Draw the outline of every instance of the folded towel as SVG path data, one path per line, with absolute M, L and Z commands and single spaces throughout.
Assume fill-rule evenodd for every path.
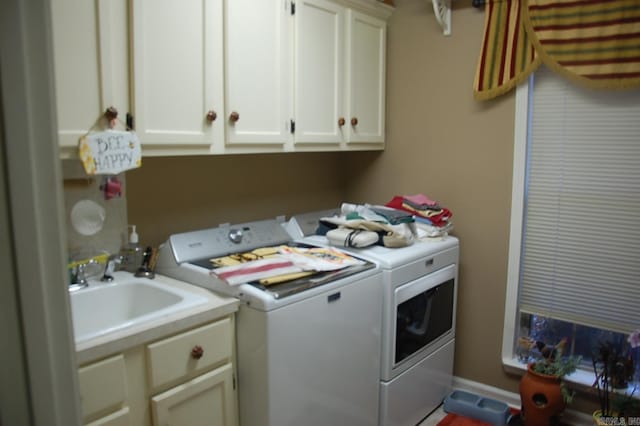
M 230 285 L 237 285 L 249 282 L 273 277 L 285 274 L 298 273 L 304 271 L 301 267 L 296 265 L 290 260 L 279 257 L 255 260 L 235 265 L 222 267 L 211 271 L 212 274 L 225 281 Z
M 376 244 L 379 240 L 379 235 L 375 232 L 356 229 L 352 229 L 344 227 L 339 227 L 326 233 L 326 237 L 331 245 L 338 246 L 358 248 L 364 248 Z

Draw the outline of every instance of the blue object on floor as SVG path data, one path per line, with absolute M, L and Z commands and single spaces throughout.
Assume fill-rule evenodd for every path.
M 469 392 L 459 390 L 455 390 L 446 397 L 443 408 L 445 412 L 452 413 L 476 419 L 490 423 L 495 426 L 503 426 L 507 424 L 511 415 L 508 405 L 506 403 L 492 399 L 483 397 Z

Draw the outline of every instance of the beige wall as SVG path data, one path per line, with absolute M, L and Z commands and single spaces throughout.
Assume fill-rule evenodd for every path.
M 127 173 L 128 223 L 137 225 L 142 244 L 157 245 L 165 241 L 168 236 L 175 233 L 217 226 L 222 223 L 236 223 L 338 206 L 345 194 L 343 169 L 340 165 L 341 153 L 298 153 L 292 154 L 246 155 L 160 158 L 144 158 L 141 168 Z
M 105 253 L 117 253 L 126 241 L 127 213 L 127 206 L 126 197 L 115 197 L 107 201 L 101 188 L 106 178 L 99 175 L 88 179 L 80 162 L 76 160 L 64 160 L 61 162 L 64 181 L 64 197 L 68 256 L 69 260 L 82 260 Z M 72 210 L 82 205 L 76 203 L 91 201 L 104 209 L 104 222 L 90 220 L 86 222 L 79 220 L 74 227 L 71 217 Z M 75 228 L 79 225 L 81 231 L 88 231 L 92 229 L 95 233 L 88 235 L 83 235 Z M 93 265 L 88 269 L 92 271 L 101 272 L 99 265 Z M 118 178 L 125 186 L 125 174 L 121 174 Z M 87 213 L 85 217 L 94 218 L 91 214 Z

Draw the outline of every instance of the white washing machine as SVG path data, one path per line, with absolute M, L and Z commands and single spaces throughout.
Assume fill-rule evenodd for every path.
M 439 240 L 426 242 L 418 241 L 409 246 L 401 248 L 388 248 L 377 245 L 364 248 L 342 248 L 348 252 L 376 263 L 382 269 L 383 281 L 382 337 L 380 372 L 380 389 L 379 426 L 414 426 L 439 406 L 451 390 L 453 377 L 459 243 L 457 238 L 449 236 Z M 320 218 L 339 213 L 339 209 L 295 215 L 289 222 L 287 228 L 290 234 L 301 241 L 316 245 L 329 245 L 327 237 L 314 235 Z
M 372 262 L 269 286 L 254 282 L 231 286 L 220 280 L 212 273 L 211 258 L 285 244 L 293 247 L 297 245 L 276 221 L 268 220 L 172 235 L 161 248 L 156 268 L 157 272 L 237 298 L 241 301 L 236 323 L 238 373 L 239 417 L 241 426 L 357 425 L 368 426 L 376 424 L 379 410 L 379 371 L 381 338 L 382 276 L 377 266 Z

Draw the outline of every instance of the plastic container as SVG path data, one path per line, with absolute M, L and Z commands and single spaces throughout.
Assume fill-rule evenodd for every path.
M 123 258 L 122 263 L 122 269 L 129 272 L 135 273 L 142 264 L 143 256 L 143 249 L 139 242 L 139 236 L 136 231 L 136 225 L 130 225 L 131 231 L 129 235 L 129 241 L 122 253 Z
M 511 413 L 506 403 L 488 398 L 481 397 L 475 394 L 468 392 L 457 390 L 454 391 L 445 399 L 443 408 L 445 412 L 459 414 L 459 415 L 476 419 L 498 426 L 508 424 Z

